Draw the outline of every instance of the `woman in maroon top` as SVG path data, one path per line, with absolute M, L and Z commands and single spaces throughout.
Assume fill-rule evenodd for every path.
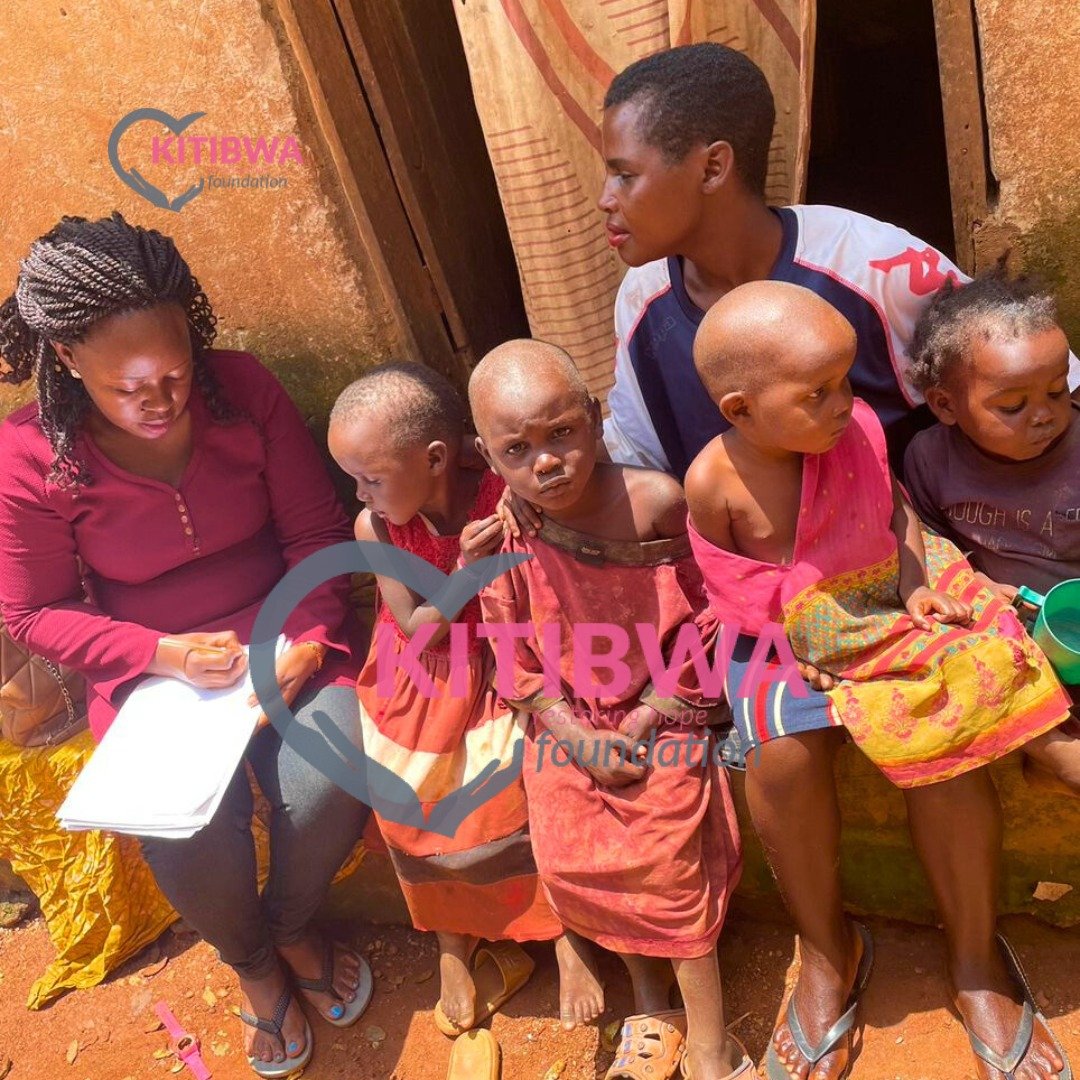
M 246 672 L 244 651 L 258 607 L 285 572 L 314 552 L 352 537 L 318 451 L 279 382 L 250 354 L 212 349 L 215 320 L 210 303 L 169 237 L 129 225 L 116 213 L 99 221 L 68 217 L 33 244 L 21 267 L 15 294 L 0 306 L 0 349 L 5 383 L 37 378 L 37 400 L 0 423 L 0 610 L 11 634 L 40 654 L 81 670 L 87 677 L 90 725 L 100 739 L 134 680 L 145 674 L 169 675 L 206 688 L 232 685 Z M 237 970 L 250 1015 L 246 1038 L 251 1065 L 263 1076 L 285 1075 L 310 1057 L 311 1031 L 290 992 L 286 970 L 332 1024 L 355 1021 L 371 994 L 371 975 L 362 957 L 342 947 L 332 948 L 307 927 L 332 878 L 362 831 L 368 810 L 284 745 L 274 729 L 265 725 L 251 740 L 247 756 L 272 807 L 270 879 L 260 899 L 257 889 L 248 780 L 241 766 L 214 821 L 189 840 L 142 839 L 143 851 L 167 899 Z M 293 644 L 277 662 L 278 683 L 301 724 L 319 709 L 352 738 L 357 737 L 356 673 L 347 638 L 347 582 L 340 578 L 311 592 L 284 627 Z

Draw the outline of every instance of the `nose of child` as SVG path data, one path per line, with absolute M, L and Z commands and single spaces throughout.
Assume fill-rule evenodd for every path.
M 537 457 L 534 462 L 534 471 L 539 476 L 544 476 L 559 469 L 561 464 L 558 458 L 554 455 L 547 451 L 543 451 Z
M 1038 429 L 1047 427 L 1053 423 L 1053 416 L 1049 406 L 1046 402 L 1033 408 L 1031 419 L 1032 426 Z

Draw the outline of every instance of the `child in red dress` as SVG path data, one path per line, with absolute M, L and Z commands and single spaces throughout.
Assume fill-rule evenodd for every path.
M 738 833 L 728 783 L 709 753 L 695 752 L 711 704 L 699 688 L 692 662 L 670 664 L 675 680 L 661 693 L 652 683 L 640 631 L 654 632 L 663 657 L 674 656 L 679 630 L 699 620 L 706 599 L 687 539 L 685 502 L 678 482 L 659 472 L 597 462 L 599 410 L 568 355 L 543 341 L 512 341 L 488 354 L 473 373 L 469 391 L 482 452 L 518 498 L 543 509 L 543 524 L 537 536 L 506 537 L 503 551 L 530 555 L 481 592 L 485 621 L 510 625 L 515 647 L 512 675 L 514 701 L 533 715 L 526 736 L 525 781 L 537 864 L 547 894 L 564 925 L 620 955 L 632 977 L 636 1012 L 623 1027 L 623 1043 L 607 1079 L 647 1076 L 667 1079 L 682 1064 L 684 1076 L 707 1080 L 747 1075 L 754 1066 L 725 1028 L 715 946 L 741 865 Z M 625 676 L 608 687 L 587 686 L 577 670 L 578 632 L 598 624 L 629 644 L 613 667 Z M 629 753 L 631 742 L 655 734 L 655 768 Z M 686 1011 L 669 1008 L 673 966 Z M 558 656 L 547 654 L 557 630 Z

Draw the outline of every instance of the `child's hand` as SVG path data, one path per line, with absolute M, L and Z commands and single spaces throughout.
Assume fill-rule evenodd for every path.
M 972 613 L 970 606 L 948 595 L 925 586 L 919 586 L 911 592 L 905 601 L 905 606 L 916 627 L 924 631 L 931 631 L 934 621 L 941 623 L 964 623 L 970 621 Z
M 975 580 L 1007 603 L 1012 603 L 1016 596 L 1018 591 L 1017 587 L 1004 583 L 996 582 L 983 573 L 979 572 L 974 575 Z
M 810 663 L 797 659 L 797 664 L 800 675 L 813 689 L 820 691 L 828 691 L 836 686 L 837 680 L 830 674 L 819 669 Z
M 582 764 L 600 786 L 618 788 L 630 785 L 643 779 L 646 771 L 644 760 L 648 748 L 641 746 L 635 748 L 631 740 L 619 733 L 593 730 L 581 739 L 585 760 L 597 764 Z
M 628 712 L 618 727 L 618 732 L 634 742 L 647 740 L 651 732 L 657 728 L 663 721 L 663 715 L 650 706 L 642 704 Z
M 531 536 L 536 536 L 542 526 L 541 511 L 530 503 L 521 499 L 507 487 L 504 491 L 496 508 L 496 514 L 501 520 L 504 530 L 516 539 L 520 539 L 523 529 Z
M 464 527 L 460 535 L 460 554 L 461 562 L 467 565 L 483 557 L 495 553 L 501 544 L 503 533 L 503 523 L 497 513 L 488 517 L 470 522 Z

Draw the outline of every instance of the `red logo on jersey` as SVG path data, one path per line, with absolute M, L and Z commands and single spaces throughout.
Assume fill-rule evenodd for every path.
M 934 248 L 927 247 L 920 252 L 910 247 L 892 258 L 870 261 L 869 265 L 888 274 L 895 268 L 905 266 L 909 267 L 909 288 L 913 294 L 923 296 L 936 291 L 948 280 L 957 285 L 960 281 L 953 269 L 943 274 L 939 268 L 941 256 Z

